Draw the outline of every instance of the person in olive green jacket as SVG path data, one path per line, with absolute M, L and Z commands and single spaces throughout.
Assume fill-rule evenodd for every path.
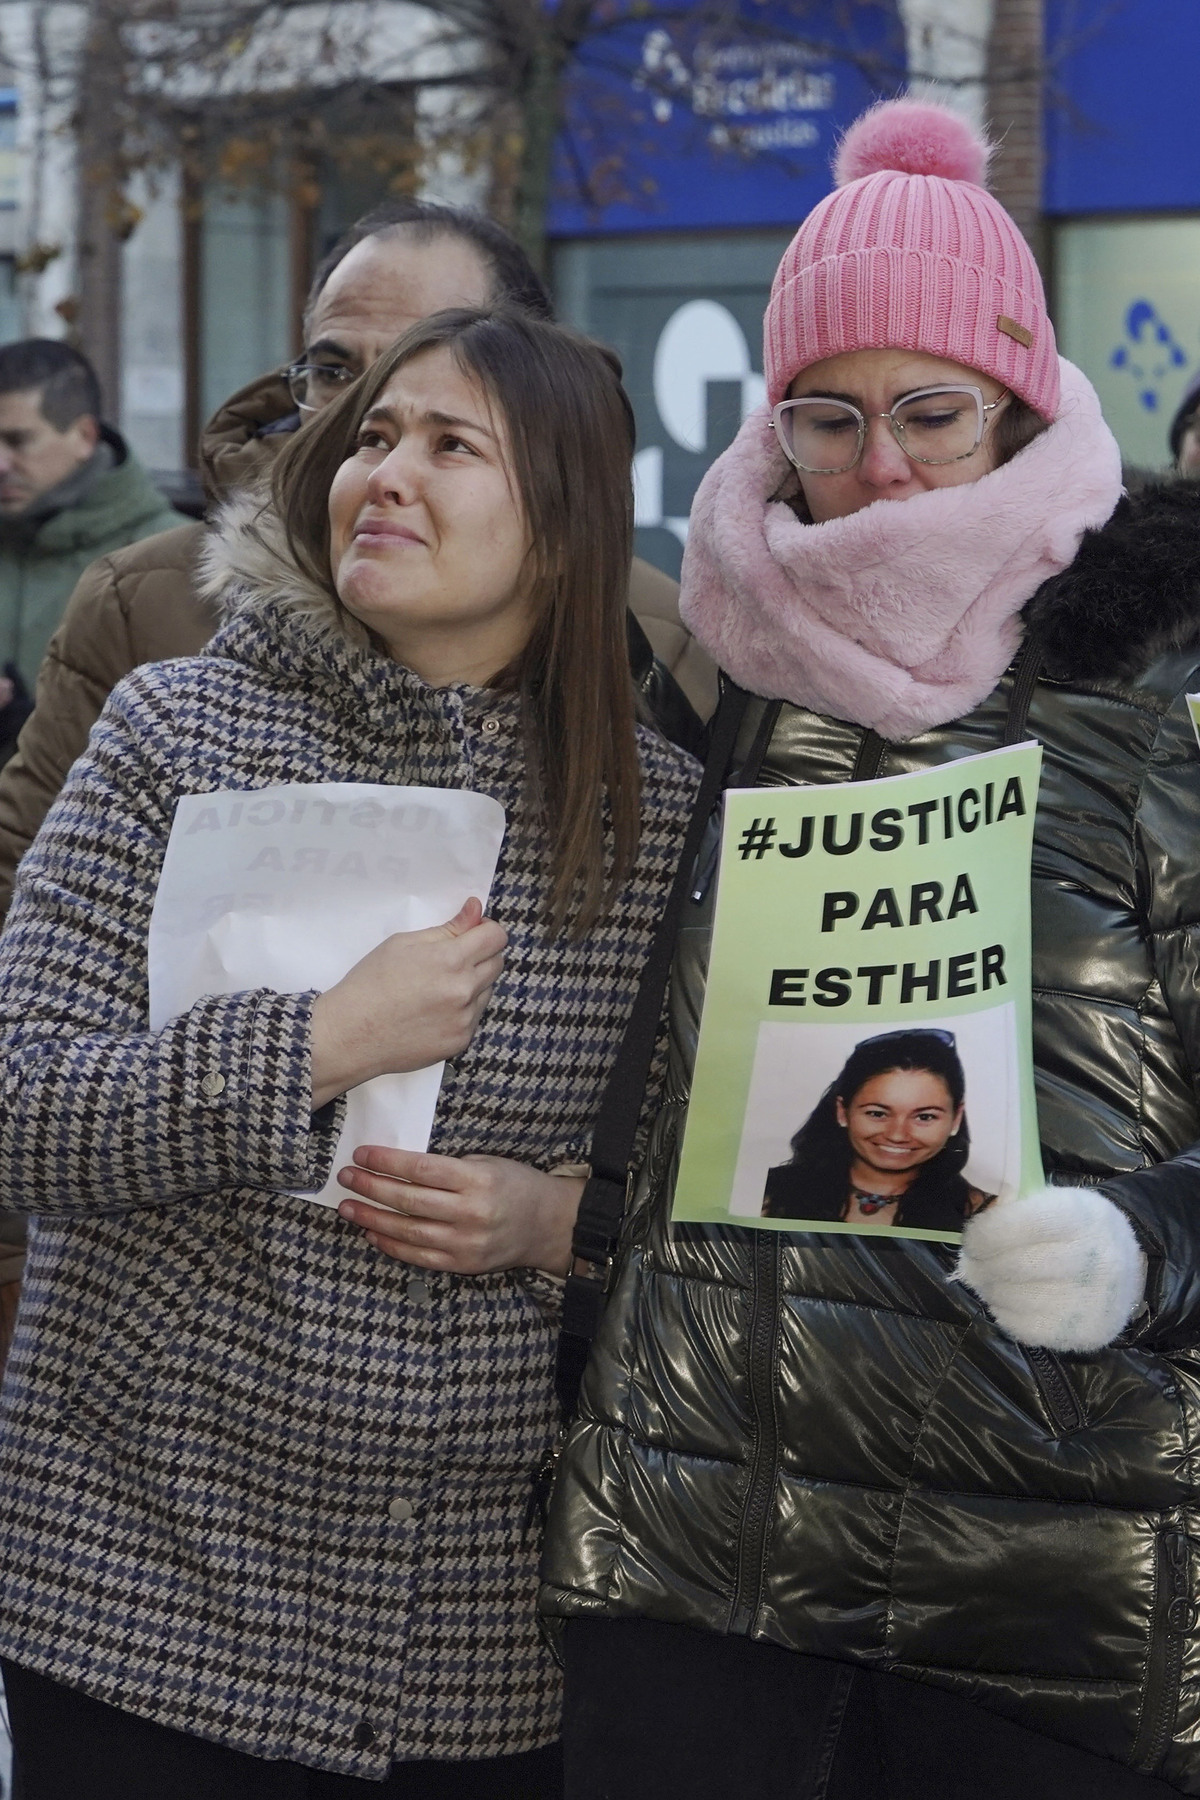
M 0 662 L 5 670 L 0 694 L 0 756 L 10 751 L 29 706 L 41 661 L 79 576 L 96 557 L 177 524 L 178 516 L 120 436 L 100 421 L 101 399 L 96 377 L 87 359 L 69 345 L 52 339 L 30 338 L 0 347 Z

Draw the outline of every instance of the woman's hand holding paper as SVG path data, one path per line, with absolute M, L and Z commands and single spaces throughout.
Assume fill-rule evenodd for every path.
M 506 933 L 495 921 L 484 918 L 480 900 L 471 897 L 447 925 L 392 935 L 353 966 L 343 979 L 317 998 L 312 1019 L 312 1078 L 314 1111 L 352 1087 L 380 1075 L 404 1073 L 434 1065 L 466 1049 L 503 967 Z
M 338 1210 L 342 1217 L 363 1228 L 369 1241 L 387 1256 L 424 1267 L 473 1274 L 514 1267 L 539 1268 L 560 1276 L 568 1269 L 573 1226 L 585 1183 L 583 1178 L 549 1174 L 517 1162 L 490 1156 L 449 1157 L 366 1145 L 355 1152 L 355 1165 L 340 1170 L 338 1180 L 364 1199 L 342 1201 Z

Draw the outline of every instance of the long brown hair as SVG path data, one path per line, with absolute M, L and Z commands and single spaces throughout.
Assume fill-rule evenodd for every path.
M 475 380 L 508 426 L 514 485 L 531 535 L 530 580 L 535 622 L 530 638 L 511 668 L 496 671 L 489 685 L 518 690 L 523 700 L 529 786 L 545 817 L 550 853 L 549 923 L 580 936 L 606 913 L 633 868 L 639 841 L 640 774 L 625 622 L 633 527 L 631 468 L 635 425 L 614 357 L 586 339 L 557 325 L 512 312 L 457 309 L 436 314 L 415 325 L 341 397 L 296 435 L 275 463 L 271 491 L 294 558 L 336 599 L 330 556 L 329 492 L 339 465 L 353 454 L 361 422 L 399 368 L 422 353 L 446 347 L 464 374 Z

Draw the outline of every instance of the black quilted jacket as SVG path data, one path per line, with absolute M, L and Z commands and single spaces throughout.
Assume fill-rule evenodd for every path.
M 859 727 L 755 701 L 742 727 L 741 759 L 758 739 L 760 785 L 811 784 L 920 769 L 997 746 L 1015 705 L 1046 749 L 1033 863 L 1034 1021 L 1040 1126 L 1049 1179 L 1098 1185 L 1129 1214 L 1149 1257 L 1149 1305 L 1116 1347 L 1081 1358 L 1024 1350 L 1001 1334 L 969 1291 L 947 1279 L 954 1252 L 934 1244 L 667 1225 L 703 991 L 710 924 L 709 901 L 688 908 L 672 986 L 672 1074 L 639 1184 L 624 1253 L 555 1495 L 544 1565 L 546 1614 L 641 1615 L 739 1634 L 937 1684 L 1042 1733 L 1094 1750 L 1200 1796 L 1200 1491 L 1200 801 L 1200 757 L 1183 696 L 1200 688 L 1200 489 L 1183 485 L 1129 499 L 1025 611 L 1044 658 L 1035 687 L 1012 672 L 972 715 L 899 746 L 866 742 Z

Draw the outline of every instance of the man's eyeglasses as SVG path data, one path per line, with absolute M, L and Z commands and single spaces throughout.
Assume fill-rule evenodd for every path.
M 284 372 L 292 399 L 302 413 L 315 412 L 345 391 L 357 377 L 356 372 L 345 365 L 299 362 L 289 366 Z
M 901 398 L 888 412 L 867 416 L 849 402 L 813 397 L 783 400 L 773 408 L 772 421 L 780 446 L 790 462 L 801 472 L 835 474 L 852 470 L 863 456 L 870 418 L 886 418 L 895 440 L 911 460 L 934 466 L 960 461 L 974 454 L 982 442 L 988 417 L 1008 400 L 1008 393 L 987 404 L 980 389 L 970 385 L 948 385 L 922 389 Z

